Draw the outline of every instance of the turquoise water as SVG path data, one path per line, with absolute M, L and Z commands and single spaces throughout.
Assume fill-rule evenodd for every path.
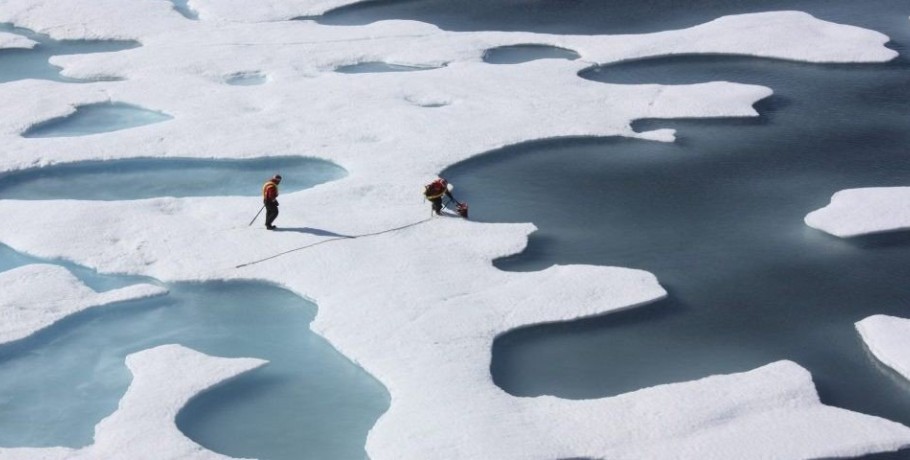
M 493 48 L 489 49 L 484 53 L 483 58 L 484 62 L 495 64 L 514 64 L 532 61 L 542 59 L 558 59 L 575 60 L 581 57 L 574 51 L 556 47 L 540 45 L 515 45 Z
M 31 127 L 21 134 L 24 138 L 66 137 L 80 136 L 117 131 L 166 121 L 174 118 L 166 114 L 123 103 L 101 103 L 79 106 L 73 114 L 39 123 Z
M 178 343 L 214 356 L 263 358 L 271 363 L 193 400 L 178 416 L 177 426 L 192 439 L 210 449 L 230 456 L 272 459 L 328 458 L 349 459 L 365 458 L 364 443 L 368 430 L 390 402 L 384 387 L 337 352 L 326 341 L 308 330 L 317 306 L 285 290 L 252 281 L 167 284 L 168 296 L 93 309 L 69 318 L 21 342 L 0 348 L 0 446 L 82 446 L 91 444 L 94 425 L 115 410 L 131 379 L 124 363 L 125 355 L 162 344 Z M 37 260 L 0 245 L 0 271 Z M 119 278 L 102 276 L 83 269 L 80 278 Z M 109 286 L 133 284 L 140 279 L 120 279 Z
M 48 263 L 62 266 L 71 272 L 84 284 L 97 292 L 101 292 L 124 287 L 133 284 L 142 283 L 161 284 L 150 278 L 137 276 L 104 276 L 91 269 L 60 259 L 49 260 L 27 255 L 14 250 L 0 242 L 0 273 L 14 268 L 29 264 Z
M 344 169 L 328 161 L 297 157 L 275 157 L 247 160 L 162 159 L 151 158 L 82 162 L 31 169 L 0 175 L 0 199 L 32 199 L 128 200 L 168 196 L 178 197 L 199 196 L 260 196 L 262 184 L 276 173 L 283 174 L 282 193 L 289 193 L 341 178 L 346 174 Z
M 26 79 L 38 79 L 74 83 L 93 81 L 98 80 L 83 80 L 64 77 L 59 73 L 59 68 L 50 64 L 48 60 L 51 56 L 62 55 L 112 52 L 131 49 L 141 45 L 137 42 L 132 41 L 66 40 L 54 40 L 47 36 L 6 23 L 0 23 L 0 31 L 18 34 L 37 42 L 37 46 L 32 49 L 0 49 L 0 84 L 11 81 Z M 114 80 L 117 78 L 109 77 L 101 80 Z
M 94 425 L 115 410 L 131 379 L 124 363 L 125 355 L 162 344 L 178 343 L 215 356 L 247 356 L 267 359 L 270 364 L 193 400 L 178 416 L 178 427 L 191 438 L 210 449 L 231 456 L 270 459 L 329 458 L 365 459 L 364 445 L 367 431 L 387 408 L 390 398 L 382 386 L 308 329 L 317 307 L 285 290 L 258 282 L 168 284 L 168 296 L 107 306 L 77 314 L 24 340 L 0 348 L 0 446 L 84 446 L 91 443 Z M 54 199 L 117 200 L 172 196 L 259 196 L 262 181 L 278 172 L 285 176 L 282 189 L 286 194 L 345 176 L 345 170 L 329 162 L 302 157 L 280 157 L 249 160 L 141 159 L 71 163 L 0 174 L 0 199 Z M 73 116 L 43 123 L 24 133 L 26 137 L 73 136 L 108 132 L 166 120 L 171 117 L 119 102 L 79 107 Z M 40 77 L 74 84 L 46 62 L 49 55 L 119 50 L 139 45 L 131 42 L 56 42 L 11 26 L 7 29 L 42 42 L 38 50 L 0 50 L 0 82 Z M 31 263 L 57 263 L 67 268 L 94 290 L 103 291 L 155 280 L 139 277 L 107 276 L 65 261 L 44 261 L 0 245 L 0 272 Z M 229 84 L 257 84 L 261 81 L 240 78 Z
M 180 414 L 177 425 L 194 440 L 211 449 L 231 456 L 282 459 L 313 458 L 364 458 L 365 433 L 388 406 L 388 396 L 381 385 L 334 350 L 329 344 L 308 330 L 317 307 L 284 290 L 258 283 L 171 284 L 169 296 L 96 309 L 74 316 L 22 342 L 0 348 L 0 446 L 82 446 L 90 443 L 94 425 L 114 410 L 130 379 L 122 360 L 127 354 L 165 343 L 179 343 L 215 356 L 251 356 L 269 360 L 271 364 L 194 400 Z M 143 159 L 76 163 L 0 175 L 0 196 L 7 198 L 45 199 L 62 198 L 97 199 L 133 199 L 157 196 L 258 195 L 263 180 L 279 170 L 286 177 L 285 192 L 302 189 L 342 176 L 345 171 L 329 162 L 293 157 L 226 161 L 180 159 L 176 160 Z M 104 276 L 71 263 L 48 261 L 64 265 L 95 291 L 107 290 L 149 280 L 143 278 Z M 43 261 L 0 245 L 0 271 Z

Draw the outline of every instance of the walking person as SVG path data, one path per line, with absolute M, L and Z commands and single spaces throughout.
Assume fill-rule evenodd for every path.
M 265 225 L 267 230 L 274 230 L 278 228 L 273 224 L 279 213 L 277 198 L 279 194 L 278 187 L 282 179 L 281 175 L 275 175 L 264 184 L 262 189 L 263 201 L 266 211 L 266 216 Z

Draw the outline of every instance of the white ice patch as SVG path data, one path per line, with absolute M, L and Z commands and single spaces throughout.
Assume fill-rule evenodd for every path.
M 180 26 L 187 21 L 174 11 L 170 1 L 162 0 L 132 0 L 125 2 L 118 0 L 93 0 L 89 2 L 50 0 L 5 0 L 0 3 L 0 22 L 6 22 L 44 34 L 58 40 L 78 40 L 107 39 L 130 40 L 153 33 L 162 33 Z
M 157 286 L 146 284 L 139 284 L 101 293 L 97 293 L 83 284 L 65 268 L 56 265 L 32 264 L 0 273 L 0 284 L 2 291 L 0 298 L 0 344 L 20 340 L 71 315 L 96 306 L 166 294 L 166 290 Z
M 893 422 L 823 405 L 819 401 L 809 373 L 791 361 L 780 361 L 749 372 L 707 378 L 691 382 L 658 386 L 600 400 L 569 401 L 551 397 L 513 398 L 501 394 L 461 411 L 448 410 L 457 415 L 454 419 L 413 419 L 412 407 L 394 405 L 370 434 L 370 444 L 386 458 L 414 459 L 429 458 L 444 452 L 452 458 L 543 459 L 562 458 L 659 459 L 789 459 L 854 457 L 867 452 L 895 450 L 906 443 L 907 428 Z M 407 424 L 411 443 L 394 442 L 395 437 L 383 436 L 386 431 L 401 430 Z M 505 426 L 492 431 L 488 429 L 490 418 Z M 519 445 L 524 446 L 521 453 L 513 450 Z
M 910 381 L 910 319 L 901 318 L 883 315 L 874 315 L 856 323 L 856 327 L 869 350 L 877 359 L 900 374 Z
M 809 213 L 804 220 L 807 225 L 839 237 L 849 237 L 877 233 L 910 229 L 910 187 L 875 187 L 871 188 L 850 189 L 839 191 L 832 196 L 830 204 L 823 208 Z
M 38 43 L 20 35 L 6 32 L 0 32 L 0 49 L 30 49 L 35 47 Z

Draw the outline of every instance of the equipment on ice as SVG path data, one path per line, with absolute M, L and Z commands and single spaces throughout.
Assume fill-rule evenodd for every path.
M 255 221 L 263 210 L 265 209 L 265 205 L 263 205 L 253 218 L 248 225 L 249 226 L 251 226 Z
M 456 212 L 462 217 L 466 219 L 468 218 L 468 204 L 465 202 L 455 202 L 457 203 Z

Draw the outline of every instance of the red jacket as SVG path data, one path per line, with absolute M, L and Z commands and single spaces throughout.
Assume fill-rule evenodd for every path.
M 264 201 L 267 202 L 275 201 L 279 193 L 278 190 L 278 184 L 273 180 L 268 180 L 263 186 L 262 192 Z

